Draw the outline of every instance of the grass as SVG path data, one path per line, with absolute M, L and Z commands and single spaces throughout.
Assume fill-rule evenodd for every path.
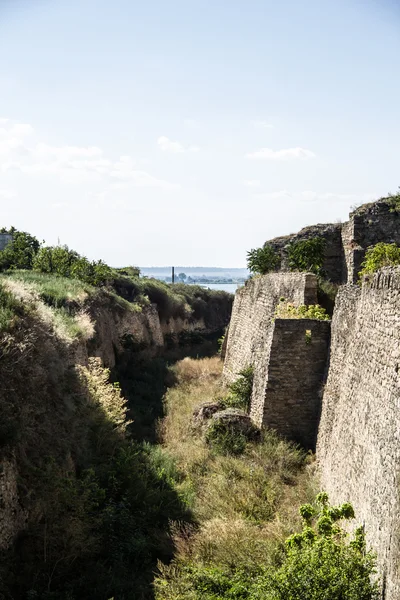
M 0 282 L 0 333 L 10 332 L 17 323 L 19 319 L 25 312 L 23 303 L 18 299 Z
M 285 539 L 299 523 L 296 507 L 312 498 L 314 491 L 313 479 L 307 466 L 311 459 L 294 445 L 282 440 L 272 431 L 263 430 L 260 442 L 248 442 L 241 456 L 222 455 L 207 445 L 203 437 L 193 431 L 192 416 L 194 408 L 201 403 L 223 395 L 225 391 L 221 385 L 221 360 L 215 357 L 201 360 L 185 359 L 176 365 L 174 369 L 178 384 L 167 392 L 165 402 L 167 415 L 160 428 L 164 451 L 174 461 L 181 477 L 175 480 L 176 491 L 187 502 L 197 526 L 175 526 L 174 539 L 177 550 L 175 560 L 169 565 L 160 565 L 160 575 L 156 582 L 157 600 L 176 600 L 201 597 L 195 590 L 193 571 L 203 573 L 203 569 L 216 568 L 231 572 L 243 570 L 254 571 L 265 565 L 278 563 Z
M 6 278 L 19 281 L 32 287 L 36 290 L 40 298 L 47 304 L 56 308 L 65 307 L 72 303 L 81 303 L 91 294 L 95 292 L 93 287 L 76 279 L 71 279 L 50 274 L 24 270 L 16 270 L 7 273 Z

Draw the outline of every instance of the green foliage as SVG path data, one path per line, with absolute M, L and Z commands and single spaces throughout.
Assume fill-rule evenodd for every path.
M 236 456 L 242 454 L 245 450 L 248 439 L 242 432 L 236 430 L 235 426 L 228 424 L 221 420 L 215 420 L 208 426 L 205 438 L 208 444 L 218 453 L 225 455 L 232 455 Z
M 191 562 L 182 570 L 182 579 L 178 588 L 179 592 L 173 596 L 175 600 L 182 600 L 189 598 L 196 600 L 373 600 L 380 599 L 379 584 L 373 579 L 376 572 L 376 559 L 374 554 L 366 551 L 365 534 L 362 528 L 357 529 L 352 540 L 348 544 L 347 535 L 337 522 L 354 518 L 354 512 L 349 504 L 336 507 L 330 506 L 327 497 L 325 502 L 321 503 L 303 505 L 300 509 L 300 514 L 303 520 L 302 532 L 291 535 L 286 541 L 285 554 L 273 564 L 268 565 L 261 562 L 253 569 L 239 568 L 234 564 L 228 565 L 219 565 Z M 159 585 L 157 599 L 172 598 L 168 593 L 168 581 L 163 588 Z
M 93 287 L 79 280 L 64 277 L 60 277 L 50 273 L 43 273 L 32 271 L 16 270 L 7 274 L 7 278 L 13 280 L 20 281 L 34 287 L 42 300 L 48 305 L 56 308 L 69 307 L 81 302 L 89 295 L 94 293 Z
M 6 288 L 2 282 L 0 282 L 0 333 L 3 333 L 11 331 L 18 324 L 19 320 L 26 312 L 27 307 L 26 307 L 8 290 Z
M 387 204 L 388 204 L 390 208 L 390 212 L 396 213 L 400 213 L 400 187 L 399 190 L 396 194 L 388 194 L 388 196 L 385 200 Z
M 326 242 L 323 237 L 316 237 L 305 240 L 300 240 L 289 244 L 288 251 L 288 257 L 289 267 L 291 271 L 311 272 L 317 274 L 317 275 L 322 274 L 322 268 L 324 260 L 324 254 Z
M 81 256 L 76 252 L 65 246 L 43 247 L 40 249 L 33 262 L 33 268 L 37 271 L 44 273 L 50 273 L 58 275 L 62 277 L 78 279 L 86 283 L 96 286 L 105 285 L 112 279 L 112 269 L 102 261 L 94 261 L 90 262 L 86 257 Z
M 279 265 L 280 261 L 279 255 L 276 252 L 272 247 L 267 244 L 259 248 L 253 249 L 247 252 L 247 268 L 254 274 L 264 274 L 276 270 Z
M 11 233 L 13 236 L 13 241 L 6 246 L 4 250 L 0 252 L 0 270 L 17 269 L 31 269 L 36 255 L 39 250 L 40 244 L 38 239 L 26 232 L 21 232 L 12 228 L 8 231 L 3 229 L 2 233 Z
M 361 278 L 365 275 L 369 275 L 384 267 L 391 267 L 400 265 L 400 247 L 393 243 L 389 244 L 387 243 L 381 242 L 367 249 L 365 258 L 362 264 L 362 268 L 359 273 L 359 277 Z
M 330 316 L 326 312 L 326 310 L 319 305 L 304 305 L 296 306 L 290 302 L 286 302 L 284 298 L 280 300 L 275 311 L 275 317 L 283 319 L 307 319 L 326 320 L 330 320 Z
M 303 520 L 303 528 L 301 533 L 294 534 L 287 539 L 286 544 L 287 549 L 284 563 L 279 569 L 261 576 L 255 586 L 255 593 L 250 597 L 255 599 L 280 600 L 343 600 L 378 600 L 379 594 L 378 583 L 371 580 L 376 571 L 376 556 L 366 551 L 365 534 L 362 528 L 357 529 L 350 543 L 346 542 L 347 535 L 338 523 L 341 520 L 354 519 L 354 510 L 348 502 L 338 507 L 332 507 L 329 503 L 326 493 L 317 496 L 316 506 L 304 505 L 299 509 Z
M 253 366 L 250 365 L 239 372 L 238 377 L 234 382 L 229 385 L 230 394 L 224 398 L 224 404 L 228 407 L 239 408 L 246 411 L 249 410 L 253 386 L 254 370 Z

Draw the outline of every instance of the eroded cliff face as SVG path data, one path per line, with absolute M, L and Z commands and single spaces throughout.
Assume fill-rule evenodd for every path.
M 400 377 L 400 270 L 386 269 L 375 275 L 371 282 L 365 282 L 361 290 L 358 286 L 344 286 L 338 294 L 332 325 L 332 340 L 329 373 L 324 393 L 317 445 L 317 458 L 320 469 L 322 486 L 335 504 L 350 500 L 354 505 L 357 523 L 365 524 L 368 544 L 377 552 L 385 593 L 385 600 L 397 600 L 400 596 Z
M 84 323 L 84 331 L 77 337 L 70 337 L 57 319 L 57 313 L 44 304 L 35 291 L 18 283 L 6 281 L 5 286 L 18 297 L 23 314 L 10 331 L 0 336 L 0 458 L 0 550 L 11 548 L 17 538 L 20 552 L 36 552 L 30 531 L 46 527 L 49 511 L 56 511 L 58 500 L 48 490 L 48 477 L 75 477 L 76 472 L 89 468 L 96 452 L 90 445 L 94 422 L 92 401 L 79 376 L 79 366 L 88 367 L 90 357 L 98 357 L 104 367 L 113 368 L 126 348 L 138 353 L 145 351 L 148 357 L 162 354 L 168 335 L 178 335 L 182 332 L 193 331 L 205 334 L 210 332 L 203 319 L 160 318 L 156 305 L 149 305 L 140 309 L 105 292 L 84 300 L 77 318 Z M 225 323 L 216 315 L 215 322 L 222 327 Z M 0 596 L 2 590 L 0 572 Z

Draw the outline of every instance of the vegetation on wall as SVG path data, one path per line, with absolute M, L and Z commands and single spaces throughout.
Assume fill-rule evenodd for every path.
M 247 252 L 247 268 L 254 274 L 264 274 L 277 269 L 280 263 L 280 257 L 270 245 L 266 244 L 260 248 L 252 249 Z
M 400 247 L 393 243 L 389 244 L 389 243 L 380 242 L 374 246 L 367 249 L 365 257 L 362 263 L 362 268 L 359 273 L 359 277 L 361 278 L 365 275 L 369 275 L 384 267 L 392 267 L 400 265 Z
M 290 270 L 293 271 L 310 272 L 318 275 L 322 274 L 322 270 L 324 259 L 324 254 L 326 242 L 323 237 L 316 237 L 291 243 L 288 248 L 288 262 Z
M 275 317 L 283 319 L 306 319 L 329 320 L 330 318 L 325 309 L 319 305 L 301 305 L 297 306 L 290 302 L 288 302 L 282 297 L 275 311 Z

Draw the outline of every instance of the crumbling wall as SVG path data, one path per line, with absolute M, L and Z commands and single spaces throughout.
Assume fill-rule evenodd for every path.
M 317 281 L 315 275 L 303 273 L 271 273 L 266 275 L 254 278 L 246 282 L 245 286 L 237 291 L 233 306 L 226 351 L 223 374 L 226 382 L 230 382 L 236 379 L 240 371 L 251 364 L 264 364 L 266 354 L 270 345 L 270 338 L 273 327 L 273 318 L 276 307 L 281 297 L 298 304 L 317 304 Z
M 280 269 L 283 271 L 289 271 L 288 254 L 288 248 L 289 244 L 310 239 L 317 237 L 322 237 L 325 241 L 325 255 L 324 262 L 322 267 L 326 278 L 335 283 L 343 283 L 343 272 L 344 256 L 341 235 L 342 224 L 336 223 L 334 224 L 320 224 L 306 227 L 295 234 L 275 238 L 266 242 L 269 245 L 278 253 L 281 259 Z
M 375 275 L 372 282 L 364 284 L 362 290 L 355 286 L 344 286 L 338 294 L 332 324 L 332 337 L 329 373 L 323 399 L 317 446 L 317 458 L 320 469 L 322 487 L 329 493 L 332 503 L 351 501 L 354 506 L 358 523 L 364 524 L 367 532 L 367 541 L 377 553 L 385 591 L 385 600 L 398 600 L 400 594 L 400 397 L 400 270 L 386 269 Z

